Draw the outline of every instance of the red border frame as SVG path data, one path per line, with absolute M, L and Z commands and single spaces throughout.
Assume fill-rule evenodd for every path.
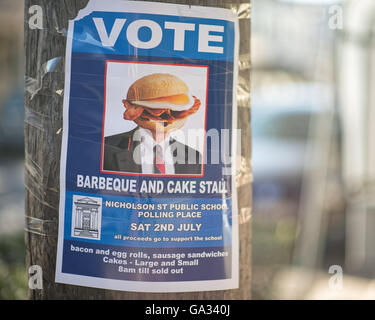
M 102 131 L 101 154 L 100 172 L 106 174 L 114 174 L 123 175 L 138 176 L 161 177 L 204 177 L 205 167 L 206 140 L 207 120 L 207 106 L 208 98 L 209 76 L 209 66 L 205 65 L 195 65 L 179 64 L 167 63 L 151 62 L 133 61 L 111 60 L 106 60 L 105 69 L 104 97 L 104 107 L 103 114 Z M 192 67 L 199 67 L 207 69 L 206 97 L 205 106 L 205 121 L 204 138 L 202 170 L 202 175 L 179 174 L 181 175 L 163 175 L 151 174 L 135 173 L 131 173 L 115 171 L 107 171 L 103 170 L 104 141 L 104 131 L 106 111 L 106 95 L 107 87 L 106 89 L 107 81 L 107 67 L 109 62 L 120 63 L 146 64 L 163 65 L 179 66 Z

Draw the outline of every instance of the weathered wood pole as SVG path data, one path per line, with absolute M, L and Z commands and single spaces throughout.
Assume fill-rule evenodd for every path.
M 240 288 L 236 290 L 184 293 L 169 293 L 161 294 L 121 292 L 59 284 L 54 283 L 57 243 L 59 192 L 59 167 L 60 163 L 64 78 L 64 60 L 66 44 L 66 34 L 69 19 L 74 19 L 80 9 L 87 5 L 88 0 L 67 0 L 61 1 L 39 0 L 25 0 L 25 50 L 26 54 L 25 129 L 26 172 L 25 176 L 26 194 L 26 226 L 27 266 L 40 265 L 43 271 L 43 290 L 30 290 L 29 297 L 33 299 L 178 299 L 250 299 L 251 253 L 251 226 L 250 222 L 251 206 L 251 169 L 250 165 L 251 149 L 250 110 L 250 13 L 249 0 L 190 0 L 191 5 L 231 8 L 239 13 L 240 23 L 240 48 L 238 100 L 238 125 L 242 132 L 242 145 L 241 172 L 238 176 L 240 252 Z M 28 22 L 29 8 L 34 5 L 41 6 L 43 13 L 43 29 L 31 29 Z M 187 4 L 185 0 L 165 1 L 160 2 Z

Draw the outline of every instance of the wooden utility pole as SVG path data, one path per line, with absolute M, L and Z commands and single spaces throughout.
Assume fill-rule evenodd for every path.
M 238 126 L 242 131 L 242 143 L 241 172 L 237 175 L 239 210 L 240 289 L 234 290 L 185 293 L 164 293 L 160 294 L 146 293 L 122 292 L 59 284 L 55 283 L 55 274 L 59 209 L 59 173 L 62 132 L 63 96 L 64 82 L 64 61 L 67 37 L 68 21 L 75 18 L 79 10 L 87 6 L 88 0 L 67 0 L 61 1 L 39 0 L 25 0 L 25 48 L 26 56 L 25 125 L 26 173 L 25 177 L 26 193 L 26 228 L 27 266 L 40 265 L 43 272 L 43 289 L 30 290 L 30 299 L 148 299 L 152 300 L 167 299 L 250 299 L 251 253 L 251 227 L 250 223 L 251 207 L 251 170 L 250 163 L 251 151 L 250 106 L 249 96 L 250 86 L 250 13 L 249 0 L 194 0 L 189 3 L 194 5 L 230 8 L 238 12 L 240 20 L 240 48 L 238 102 Z M 30 29 L 28 21 L 29 7 L 39 5 L 43 11 L 43 29 Z M 164 1 L 157 0 L 161 2 L 188 4 L 186 0 Z

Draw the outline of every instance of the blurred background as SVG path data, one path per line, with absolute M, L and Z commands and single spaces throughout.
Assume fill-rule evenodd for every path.
M 253 215 L 253 299 L 375 299 L 375 245 L 374 177 L 375 157 L 374 130 L 375 102 L 372 88 L 375 84 L 374 52 L 375 1 L 361 0 L 334 1 L 322 0 L 254 0 L 252 14 L 252 109 L 254 192 Z
M 253 275 L 252 294 L 254 299 L 375 299 L 375 157 L 375 121 L 375 72 L 375 0 L 332 1 L 328 0 L 252 0 L 252 110 L 254 187 L 253 218 Z M 23 137 L 24 105 L 23 100 L 23 0 L 0 0 L 0 299 L 27 299 L 27 276 L 25 264 L 24 230 Z
M 24 101 L 23 96 L 24 87 L 23 40 L 24 16 L 24 2 L 20 0 L 0 0 L 0 299 L 27 299 L 27 278 L 25 262 L 24 227 L 24 173 L 23 164 L 24 154 L 23 145 Z

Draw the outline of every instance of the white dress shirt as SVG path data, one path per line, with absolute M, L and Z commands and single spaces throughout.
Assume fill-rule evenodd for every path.
M 142 174 L 155 174 L 154 169 L 154 148 L 157 144 L 152 135 L 151 131 L 143 128 L 139 128 L 140 133 L 142 138 L 141 147 L 141 154 Z M 175 174 L 174 161 L 170 146 L 170 136 L 169 136 L 164 140 L 158 144 L 161 147 L 163 155 L 163 159 L 165 166 L 165 174 L 170 175 Z

